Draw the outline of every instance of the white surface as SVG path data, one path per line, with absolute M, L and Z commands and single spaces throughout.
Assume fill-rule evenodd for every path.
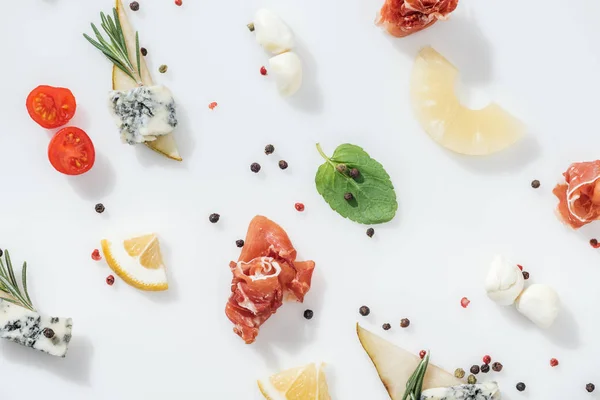
M 600 222 L 574 233 L 561 225 L 553 214 L 556 201 L 550 191 L 570 162 L 599 158 L 600 138 L 597 126 L 600 58 L 597 49 L 599 4 L 596 0 L 549 1 L 462 1 L 452 19 L 406 39 L 390 39 L 372 24 L 381 0 L 305 1 L 280 0 L 192 1 L 176 8 L 170 0 L 144 0 L 131 21 L 139 31 L 152 72 L 164 63 L 170 66 L 167 75 L 154 74 L 157 82 L 170 86 L 180 106 L 181 126 L 176 133 L 184 161 L 181 165 L 141 148 L 122 145 L 105 104 L 110 85 L 110 64 L 80 35 L 112 5 L 111 1 L 31 0 L 4 2 L 1 34 L 3 87 L 0 156 L 3 189 L 1 247 L 10 248 L 14 261 L 28 260 L 32 299 L 42 313 L 73 317 L 73 338 L 67 359 L 55 359 L 11 343 L 0 342 L 1 397 L 34 399 L 49 394 L 67 399 L 250 399 L 256 396 L 255 378 L 314 360 L 327 361 L 333 399 L 386 399 L 385 391 L 354 333 L 356 319 L 410 350 L 431 349 L 434 362 L 451 370 L 480 362 L 484 353 L 505 364 L 497 378 L 506 399 L 587 399 L 586 382 L 600 383 L 597 367 L 600 350 L 595 306 L 600 302 L 600 255 L 587 241 L 600 233 Z M 408 79 L 414 55 L 422 45 L 432 45 L 464 71 L 463 79 L 521 117 L 530 127 L 531 139 L 500 155 L 487 158 L 465 158 L 444 151 L 421 131 L 408 104 Z M 248 347 L 234 333 L 224 313 L 230 282 L 229 261 L 238 258 L 235 240 L 244 236 L 249 220 L 260 212 L 285 227 L 302 258 L 318 262 L 312 288 L 304 305 L 287 304 L 264 325 L 256 343 Z M 337 216 L 318 195 L 312 179 L 321 160 L 313 144 L 319 140 L 329 154 L 343 141 L 361 145 L 386 167 L 397 189 L 400 205 L 395 221 L 376 228 L 375 238 L 367 239 L 364 227 Z M 90 174 L 66 178 L 52 169 L 46 157 L 50 134 L 29 120 L 24 104 L 28 92 L 40 83 L 70 87 L 79 100 L 74 124 L 87 131 L 96 144 L 97 162 Z M 158 231 L 173 287 L 166 293 L 141 293 L 118 279 L 112 288 L 103 283 L 110 271 L 103 262 L 93 262 L 89 256 L 104 235 Z M 534 282 L 552 285 L 559 293 L 565 308 L 551 331 L 542 331 L 513 309 L 500 308 L 487 298 L 483 284 L 490 260 L 498 252 L 525 266 Z M 281 100 L 271 79 L 258 74 L 268 57 L 245 27 L 259 7 L 271 7 L 294 29 L 305 68 L 305 83 L 297 98 Z M 261 151 L 267 143 L 274 143 L 277 152 L 268 158 Z M 365 303 L 372 308 L 369 318 L 359 317 L 358 308 Z M 306 306 L 316 312 L 311 322 L 301 317 Z M 216 226 L 207 221 L 212 211 L 223 215 Z M 264 167 L 256 176 L 248 168 L 253 160 Z M 93 211 L 98 200 L 108 208 L 101 216 Z M 526 394 L 513 389 L 518 380 L 527 383 Z M 411 318 L 410 329 L 399 329 L 401 317 Z M 291 165 L 284 173 L 276 165 L 282 157 Z M 303 215 L 293 209 L 297 200 L 307 204 Z M 466 311 L 458 304 L 464 295 L 472 301 Z M 543 182 L 539 190 L 529 188 L 532 178 Z M 389 320 L 394 329 L 384 333 L 379 326 Z M 551 357 L 561 360 L 557 368 L 548 366 Z M 214 100 L 220 104 L 213 112 L 206 106 Z

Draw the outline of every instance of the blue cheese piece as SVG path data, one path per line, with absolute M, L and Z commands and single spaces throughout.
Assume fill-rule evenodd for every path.
M 499 388 L 496 382 L 487 382 L 480 384 L 468 384 L 443 388 L 436 388 L 425 390 L 421 393 L 421 400 L 497 400 L 501 398 Z
M 122 141 L 131 144 L 153 141 L 159 136 L 166 135 L 173 132 L 178 123 L 176 113 L 176 105 L 171 92 L 168 88 L 162 85 L 142 86 L 123 91 L 111 91 L 109 97 L 109 108 L 120 130 Z
M 43 352 L 54 356 L 65 357 L 72 334 L 72 318 L 46 317 L 22 307 L 15 305 L 4 300 L 0 299 L 0 337 Z

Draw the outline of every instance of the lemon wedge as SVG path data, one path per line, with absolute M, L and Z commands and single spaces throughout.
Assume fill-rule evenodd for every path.
M 524 125 L 497 104 L 493 103 L 480 110 L 474 110 L 466 107 L 461 104 L 455 93 L 455 83 L 459 72 L 456 67 L 430 46 L 421 50 L 415 61 L 411 79 L 411 100 L 417 118 L 423 128 L 433 140 L 442 146 L 457 153 L 469 155 L 488 155 L 503 150 L 518 141 L 525 132 Z
M 269 377 L 268 379 L 258 380 L 258 386 L 265 399 L 270 400 L 331 400 L 329 393 L 324 370 L 325 364 L 321 363 L 318 364 L 312 363 L 302 367 L 298 367 L 282 371 Z
M 149 291 L 160 291 L 168 289 L 168 285 L 166 271 L 163 261 L 158 238 L 155 234 L 149 234 L 123 240 L 115 241 L 104 239 L 100 242 L 104 256 L 108 264 L 113 271 L 127 283 L 139 289 Z

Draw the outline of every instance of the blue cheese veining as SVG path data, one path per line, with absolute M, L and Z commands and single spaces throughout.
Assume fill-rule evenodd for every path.
M 112 114 L 120 130 L 122 140 L 127 143 L 132 144 L 156 140 L 158 136 L 166 135 L 173 132 L 178 123 L 176 113 L 176 105 L 171 92 L 168 88 L 162 85 L 142 86 L 123 91 L 111 91 L 109 97 L 109 106 Z
M 10 303 L 4 300 L 0 299 L 0 338 L 4 338 L 28 347 L 59 357 L 65 357 L 72 334 L 72 318 L 46 317 L 24 308 Z
M 480 384 L 468 384 L 455 386 L 444 388 L 436 388 L 425 390 L 421 393 L 421 400 L 498 400 L 501 398 L 499 388 L 496 382 L 488 382 Z

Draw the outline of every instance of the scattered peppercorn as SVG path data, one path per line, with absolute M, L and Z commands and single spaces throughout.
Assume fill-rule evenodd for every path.
M 540 181 L 538 180 L 533 180 L 531 183 L 532 188 L 536 189 L 540 187 Z
M 523 274 L 523 278 L 526 280 L 528 280 L 530 276 L 529 272 L 525 271 L 523 271 L 522 274 Z
M 482 360 L 483 360 L 484 365 L 485 364 L 489 364 L 491 361 L 491 356 L 487 355 L 485 355 Z
M 349 172 L 349 176 L 355 179 L 356 178 L 361 174 L 357 168 L 352 168 Z
M 465 374 L 465 371 L 461 368 L 457 368 L 454 372 L 454 376 L 459 379 L 460 379 L 464 378 Z
M 280 169 L 284 170 L 288 168 L 288 163 L 284 160 L 280 160 L 278 165 Z
M 387 330 L 391 329 L 391 325 L 388 323 L 384 323 L 382 326 L 383 329 L 387 331 Z
M 55 336 L 55 332 L 50 328 L 45 328 L 43 331 L 44 336 L 49 339 L 53 338 Z
M 523 271 L 523 266 L 522 266 L 518 264 L 517 263 L 517 267 L 522 271 Z
M 594 248 L 600 248 L 600 245 L 597 239 L 591 239 L 590 241 L 590 245 Z
M 402 318 L 400 322 L 400 326 L 403 328 L 407 328 L 410 324 L 410 320 L 406 318 Z
M 368 316 L 370 313 L 370 308 L 367 306 L 361 306 L 359 309 L 359 313 L 363 316 Z
M 261 165 L 255 162 L 251 164 L 250 168 L 252 172 L 257 173 L 261 170 Z
M 477 365 L 473 365 L 472 367 L 471 365 L 470 372 L 475 375 L 479 373 L 480 371 L 480 367 Z
M 213 101 L 214 102 L 211 102 L 208 106 L 208 107 L 210 110 L 214 110 L 218 105 L 218 103 Z
M 344 199 L 348 201 L 352 200 L 354 197 L 352 193 L 349 192 L 344 194 Z
M 168 66 L 164 64 L 159 67 L 159 72 L 163 74 L 167 72 L 168 68 Z
M 264 76 L 266 76 L 267 75 L 267 71 L 265 67 L 263 65 L 260 69 L 260 74 Z
M 96 261 L 98 261 L 102 258 L 98 249 L 94 249 L 91 255 L 91 258 Z
M 183 3 L 182 0 L 175 0 L 175 5 L 180 6 L 182 6 Z
M 477 382 L 477 378 L 473 375 L 469 375 L 467 379 L 468 384 L 476 384 Z
M 346 173 L 347 169 L 347 168 L 346 164 L 339 164 L 336 166 L 336 170 L 341 173 L 344 174 Z
M 551 358 L 550 361 L 550 365 L 551 367 L 555 367 L 559 365 L 559 361 L 555 358 Z
M 115 279 L 113 275 L 109 275 L 106 279 L 106 283 L 110 286 L 112 286 L 114 283 Z
M 305 207 L 303 203 L 295 203 L 295 209 L 300 212 L 303 212 L 305 209 Z
M 516 389 L 521 392 L 525 390 L 526 389 L 526 385 L 522 382 L 520 382 L 516 384 Z
M 130 3 L 130 9 L 133 11 L 138 11 L 140 7 L 139 3 L 136 1 L 134 1 Z
M 98 213 L 103 213 L 105 210 L 105 208 L 103 204 L 101 203 L 99 203 L 95 205 L 95 211 Z
M 375 232 L 373 228 L 368 228 L 366 232 L 367 236 L 369 237 L 373 237 L 373 236 Z
M 482 373 L 488 373 L 490 370 L 490 368 L 489 364 L 482 364 L 480 368 Z
M 425 350 L 421 350 L 419 353 L 419 357 L 422 359 L 424 359 L 425 355 L 426 357 L 427 352 Z
M 236 240 L 236 245 L 238 248 L 242 248 L 243 247 L 245 243 L 244 240 L 238 239 L 240 240 Z
M 468 298 L 464 297 L 463 297 L 460 302 L 460 303 L 463 308 L 467 308 L 470 303 L 470 300 Z
M 492 365 L 492 370 L 496 372 L 500 372 L 503 368 L 503 365 L 499 362 L 494 362 Z
M 214 213 L 209 216 L 209 221 L 212 223 L 217 223 L 219 221 L 220 217 L 221 216 L 217 213 Z
M 309 320 L 312 319 L 314 314 L 312 310 L 308 309 L 304 311 L 304 318 Z
M 146 48 L 142 47 L 143 48 L 140 48 L 141 55 L 143 56 L 147 56 L 147 52 L 148 53 Z
M 272 144 L 268 144 L 267 146 L 266 144 L 264 151 L 266 155 L 268 155 L 272 154 L 275 150 L 274 146 Z
M 595 385 L 592 383 L 588 383 L 587 385 L 586 383 L 586 388 L 587 392 L 591 393 L 592 392 L 595 390 Z

